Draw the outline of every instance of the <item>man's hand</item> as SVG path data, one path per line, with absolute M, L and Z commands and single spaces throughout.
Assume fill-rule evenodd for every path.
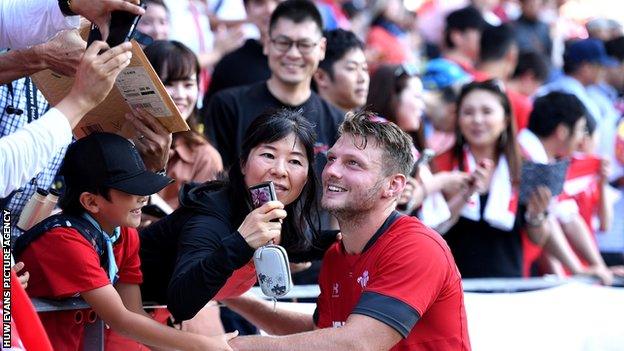
M 582 275 L 588 275 L 599 279 L 602 285 L 609 286 L 613 284 L 613 278 L 614 274 L 612 270 L 607 267 L 603 265 L 593 265 L 595 266 L 590 266 L 584 269 Z
M 527 206 L 527 216 L 531 218 L 535 218 L 546 212 L 552 198 L 552 195 L 549 188 L 545 186 L 538 186 L 531 194 L 528 201 Z
M 397 203 L 399 205 L 403 205 L 406 207 L 406 211 L 412 211 L 409 209 L 409 205 L 412 199 L 415 195 L 415 191 L 418 187 L 418 181 L 414 178 L 408 176 L 406 184 L 404 189 Z
M 599 181 L 603 184 L 607 182 L 609 177 L 611 173 L 611 167 L 609 159 L 608 159 L 604 157 L 600 159 Z
M 82 58 L 70 93 L 55 106 L 67 119 L 72 129 L 77 125 L 85 114 L 102 102 L 111 90 L 117 76 L 130 62 L 132 45 L 128 42 L 119 45 L 98 55 L 98 51 L 110 48 L 105 42 L 96 41 L 86 50 Z
M 109 26 L 111 14 L 112 11 L 126 11 L 138 15 L 144 15 L 145 10 L 139 6 L 140 0 L 72 0 L 70 3 L 70 9 L 76 13 L 83 16 L 93 23 L 97 25 L 102 36 L 102 40 L 106 40 L 109 33 Z
M 29 272 L 25 271 L 23 274 L 19 275 L 19 273 L 24 267 L 25 266 L 23 262 L 17 262 L 12 268 L 12 269 L 16 274 L 18 277 L 19 282 L 23 289 L 26 289 L 28 284 L 29 276 Z
M 148 170 L 153 171 L 159 171 L 165 168 L 169 157 L 169 151 L 171 147 L 172 139 L 172 134 L 156 120 L 156 118 L 143 109 L 135 109 L 132 113 L 125 116 L 126 120 L 131 123 L 134 128 L 135 135 L 132 139 L 144 162 Z
M 242 26 L 238 26 L 231 28 L 229 28 L 224 25 L 219 25 L 214 33 L 214 50 L 218 51 L 222 56 L 230 52 L 235 50 L 244 44 L 245 38 L 244 32 Z
M 289 262 L 290 269 L 292 274 L 304 271 L 310 268 L 312 264 L 312 262 L 307 262 L 297 263 Z
M 449 194 L 454 194 L 459 192 L 468 188 L 472 179 L 471 175 L 466 172 L 456 171 L 443 171 L 435 174 L 435 176 L 441 178 L 440 182 L 443 184 L 442 189 Z
M 45 43 L 33 47 L 37 56 L 41 58 L 44 67 L 52 70 L 57 73 L 67 76 L 74 76 L 81 60 L 83 54 L 86 48 L 86 42 L 80 36 L 77 30 L 67 30 L 59 33 L 51 40 Z

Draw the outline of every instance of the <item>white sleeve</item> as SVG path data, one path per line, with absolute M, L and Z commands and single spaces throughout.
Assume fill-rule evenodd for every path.
M 58 109 L 52 108 L 40 118 L 7 136 L 0 138 L 0 169 L 2 173 L 0 180 L 0 198 L 5 197 L 12 191 L 18 189 L 44 169 L 61 148 L 70 144 L 72 139 L 72 131 L 68 120 Z
M 0 3 L 0 48 L 4 48 L 19 49 L 43 43 L 49 40 L 58 32 L 62 30 L 78 28 L 79 24 L 79 16 L 64 16 L 60 10 L 57 0 L 2 0 Z
M 577 204 L 575 200 L 571 199 L 567 199 L 563 200 L 558 200 L 550 205 L 549 209 L 561 223 L 569 223 L 573 218 L 573 216 L 579 213 L 579 209 Z

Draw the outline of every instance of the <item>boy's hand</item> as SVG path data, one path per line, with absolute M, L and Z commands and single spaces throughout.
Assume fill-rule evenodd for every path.
M 142 109 L 132 109 L 132 114 L 125 114 L 126 120 L 130 122 L 134 128 L 136 136 L 132 139 L 144 162 L 148 170 L 156 172 L 165 168 L 169 157 L 169 151 L 171 147 L 172 139 L 172 134 L 164 127 L 148 112 Z
M 25 266 L 23 262 L 17 262 L 12 268 L 12 269 L 16 274 L 18 277 L 19 282 L 23 289 L 26 289 L 28 285 L 29 276 L 29 272 L 25 271 L 22 275 L 19 275 L 19 273 L 24 267 Z
M 216 343 L 214 343 L 211 349 L 212 350 L 225 350 L 230 351 L 233 349 L 229 346 L 228 342 L 238 336 L 238 331 L 236 330 L 233 332 L 227 333 L 223 335 L 214 337 L 212 338 L 215 339 Z

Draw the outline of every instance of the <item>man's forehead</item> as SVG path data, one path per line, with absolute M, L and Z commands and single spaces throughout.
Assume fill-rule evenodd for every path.
M 360 135 L 346 134 L 342 134 L 333 146 L 329 149 L 328 153 L 341 154 L 349 154 L 355 156 L 359 156 L 363 158 L 368 159 L 371 161 L 381 160 L 382 151 L 377 142 L 372 138 L 366 138 Z
M 363 50 L 358 47 L 359 48 L 353 48 L 349 50 L 341 57 L 339 61 L 341 61 L 347 64 L 351 64 L 352 63 L 356 64 L 367 63 L 365 55 Z
M 323 34 L 321 30 L 316 23 L 316 22 L 311 19 L 306 19 L 300 22 L 294 22 L 293 20 L 286 18 L 279 18 L 270 29 L 271 35 L 281 35 L 289 37 L 295 33 L 292 32 L 296 32 L 300 35 L 302 34 L 311 37 Z

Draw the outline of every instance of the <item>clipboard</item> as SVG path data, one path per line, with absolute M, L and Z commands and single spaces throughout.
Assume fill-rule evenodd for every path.
M 86 114 L 78 125 L 74 128 L 73 133 L 78 139 L 94 132 L 110 132 L 129 138 L 134 136 L 134 127 L 125 120 L 125 113 L 131 113 L 131 108 L 140 107 L 151 114 L 171 133 L 190 130 L 164 86 L 137 42 L 132 39 L 132 58 L 130 64 L 119 74 L 113 87 L 104 101 Z M 32 80 L 51 105 L 56 105 L 69 93 L 75 78 L 61 75 L 47 69 L 31 75 Z

